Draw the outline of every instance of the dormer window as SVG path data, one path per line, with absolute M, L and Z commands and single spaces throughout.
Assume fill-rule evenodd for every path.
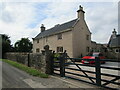
M 60 34 L 57 34 L 57 38 L 58 40 L 62 39 L 62 33 L 58 33 Z

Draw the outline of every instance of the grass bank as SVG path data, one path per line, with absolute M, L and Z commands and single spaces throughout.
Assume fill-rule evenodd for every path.
M 4 59 L 1 60 L 17 68 L 26 72 L 31 75 L 40 77 L 44 78 L 48 78 L 48 75 L 39 71 L 39 70 L 29 67 L 28 67 L 24 65 L 10 60 Z

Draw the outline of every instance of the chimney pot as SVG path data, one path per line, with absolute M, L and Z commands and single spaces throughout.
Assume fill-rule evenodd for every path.
M 83 8 L 80 4 L 79 9 L 82 10 L 83 10 Z
M 116 30 L 114 28 L 114 31 L 112 33 L 112 37 L 115 38 L 116 38 L 117 34 Z
M 41 24 L 41 28 L 40 26 L 41 30 L 41 32 L 44 32 L 45 30 L 44 24 Z
M 82 19 L 83 21 L 84 19 L 84 15 L 85 11 L 84 13 L 83 8 L 80 4 L 79 9 L 77 12 L 78 12 L 78 18 Z

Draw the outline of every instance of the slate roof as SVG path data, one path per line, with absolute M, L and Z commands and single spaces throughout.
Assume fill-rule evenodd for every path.
M 115 37 L 117 38 L 111 38 L 110 42 L 109 43 L 109 47 L 120 47 L 120 34 Z
M 73 19 L 75 20 L 72 20 L 63 24 L 58 25 L 54 27 L 44 31 L 38 34 L 34 39 L 39 39 L 39 38 L 48 36 L 53 34 L 56 33 L 63 31 L 70 28 L 76 23 L 78 19 Z

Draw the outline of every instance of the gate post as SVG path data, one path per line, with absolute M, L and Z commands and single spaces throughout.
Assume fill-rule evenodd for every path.
M 65 57 L 64 56 L 66 55 L 62 55 L 62 57 L 61 55 L 59 59 L 60 61 L 60 75 L 61 77 L 65 77 Z
M 42 52 L 44 56 L 45 62 L 44 61 L 45 65 L 44 69 L 46 69 L 43 71 L 47 74 L 51 74 L 49 75 L 53 74 L 53 64 L 52 66 L 53 62 L 53 57 L 52 50 L 49 50 L 49 45 L 45 45 L 44 47 L 45 51 L 42 51 Z
M 101 86 L 101 74 L 100 61 L 99 57 L 95 57 L 95 65 L 96 77 L 96 84 L 99 86 Z

